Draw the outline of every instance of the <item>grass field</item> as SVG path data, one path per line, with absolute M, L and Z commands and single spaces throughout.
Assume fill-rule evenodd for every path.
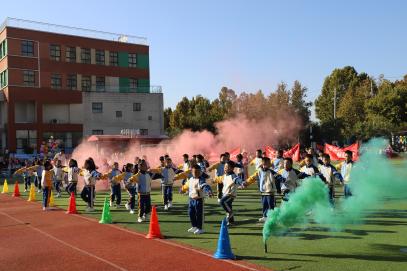
M 383 201 L 382 208 L 369 211 L 363 224 L 349 225 L 340 232 L 331 231 L 329 225 L 318 225 L 311 223 L 307 225 L 299 225 L 291 230 L 285 237 L 272 237 L 268 243 L 269 252 L 265 254 L 262 242 L 262 225 L 256 222 L 261 215 L 260 197 L 256 191 L 252 189 L 240 191 L 234 205 L 237 222 L 229 231 L 233 252 L 241 259 L 265 266 L 275 270 L 342 270 L 407 270 L 407 201 Z M 190 226 L 187 211 L 187 197 L 179 194 L 174 195 L 174 207 L 169 211 L 164 211 L 159 191 L 153 191 L 152 202 L 158 206 L 158 212 L 161 229 L 166 238 L 174 240 L 211 251 L 215 251 L 221 221 L 224 216 L 224 212 L 215 199 L 207 199 L 205 206 L 205 228 L 206 233 L 200 236 L 195 236 L 186 232 Z M 148 232 L 148 224 L 140 224 L 136 222 L 137 216 L 131 215 L 123 208 L 118 210 L 111 208 L 114 223 L 139 232 Z M 104 199 L 109 192 L 98 192 L 96 200 L 97 212 L 85 215 L 99 220 Z M 67 209 L 68 197 L 65 193 L 62 198 L 55 199 L 57 206 Z M 407 171 L 399 166 L 399 176 L 407 181 Z M 79 197 L 77 201 L 79 211 L 83 211 L 85 206 Z M 337 196 L 342 196 L 341 190 L 339 187 Z M 27 193 L 22 193 L 22 197 L 27 198 Z M 37 199 L 41 199 L 41 195 L 37 193 Z M 127 196 L 123 193 L 125 201 Z M 405 247 L 406 252 L 402 252 Z

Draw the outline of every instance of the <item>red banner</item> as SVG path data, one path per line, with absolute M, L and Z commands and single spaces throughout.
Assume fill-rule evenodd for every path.
M 353 160 L 358 160 L 359 156 L 359 144 L 358 142 L 344 148 L 340 148 L 333 145 L 327 144 L 325 144 L 325 148 L 324 152 L 330 155 L 332 161 L 333 160 L 337 161 L 340 160 L 345 160 L 345 151 L 349 150 L 352 151 L 353 155 Z
M 284 152 L 283 156 L 286 157 L 290 157 L 294 160 L 292 161 L 299 161 L 300 159 L 300 144 L 298 143 L 290 149 Z M 272 159 L 272 158 L 276 157 L 276 155 L 277 151 L 272 147 L 270 146 L 266 146 L 265 149 L 266 156 Z
M 218 162 L 219 160 L 220 154 L 213 152 L 211 152 L 206 158 L 211 162 Z M 231 159 L 233 160 L 236 159 L 236 156 L 241 153 L 241 148 L 237 148 L 230 151 L 229 151 Z

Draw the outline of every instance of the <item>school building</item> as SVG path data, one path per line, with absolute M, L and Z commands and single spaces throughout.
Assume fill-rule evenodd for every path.
M 50 24 L 11 18 L 7 18 L 0 28 L 0 149 L 7 149 L 11 152 L 28 152 L 39 149 L 42 143 L 52 137 L 60 142 L 68 151 L 80 143 L 83 137 L 106 134 L 113 135 L 121 134 L 125 130 L 131 130 L 140 136 L 159 137 L 164 134 L 163 121 L 163 95 L 160 86 L 150 86 L 149 59 L 149 48 L 146 38 Z

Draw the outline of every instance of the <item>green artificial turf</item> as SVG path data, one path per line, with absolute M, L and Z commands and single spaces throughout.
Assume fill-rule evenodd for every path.
M 260 197 L 254 186 L 250 189 L 238 191 L 238 196 L 233 205 L 236 216 L 236 225 L 229 229 L 230 238 L 233 251 L 239 259 L 262 265 L 274 270 L 369 270 L 407 270 L 407 200 L 392 201 L 383 199 L 382 209 L 369 210 L 363 224 L 349 225 L 339 232 L 331 230 L 330 225 L 320 225 L 314 224 L 298 225 L 290 230 L 285 236 L 271 238 L 268 242 L 268 253 L 265 253 L 262 241 L 262 225 L 257 223 L 257 219 L 261 216 L 261 208 Z M 207 199 L 205 203 L 205 234 L 198 236 L 185 232 L 190 226 L 187 211 L 187 197 L 174 192 L 174 207 L 169 211 L 163 211 L 161 196 L 159 191 L 152 191 L 152 203 L 156 204 L 162 233 L 167 238 L 215 252 L 221 221 L 224 216 L 224 212 L 218 204 L 215 198 Z M 137 215 L 131 215 L 123 208 L 119 209 L 111 208 L 114 223 L 136 231 L 146 233 L 148 229 L 148 223 L 137 224 Z M 84 215 L 100 219 L 104 198 L 108 196 L 108 192 L 97 192 L 96 201 L 96 212 Z M 65 192 L 62 198 L 55 198 L 56 205 L 66 210 L 68 203 L 68 196 Z M 77 201 L 78 211 L 83 212 L 85 205 L 78 195 Z M 400 178 L 407 180 L 407 171 L 403 168 L 399 168 Z M 337 196 L 342 196 L 341 190 L 338 186 Z M 29 194 L 23 192 L 22 197 L 27 198 Z M 123 199 L 127 201 L 127 195 L 123 192 Z M 9 189 L 10 195 L 14 187 L 10 185 Z M 42 195 L 37 193 L 37 200 L 41 199 Z M 406 252 L 401 251 L 406 247 Z

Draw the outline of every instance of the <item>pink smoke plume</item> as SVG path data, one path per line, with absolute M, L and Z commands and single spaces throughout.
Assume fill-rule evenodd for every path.
M 133 163 L 136 156 L 140 157 L 145 156 L 152 166 L 158 165 L 158 157 L 168 153 L 173 159 L 175 163 L 181 162 L 183 153 L 187 153 L 191 155 L 201 153 L 207 157 L 216 157 L 221 153 L 237 148 L 252 154 L 257 149 L 262 148 L 266 145 L 287 144 L 297 143 L 298 132 L 303 128 L 300 119 L 294 115 L 284 117 L 280 116 L 277 118 L 266 118 L 259 120 L 252 120 L 241 115 L 234 118 L 215 123 L 218 133 L 215 135 L 208 131 L 196 132 L 185 130 L 181 134 L 170 140 L 166 140 L 155 146 L 142 146 L 138 144 L 129 145 L 126 150 L 117 151 L 117 146 L 108 146 L 98 147 L 92 142 L 85 142 L 79 145 L 73 152 L 72 157 L 77 160 L 80 166 L 89 157 L 93 157 L 97 165 L 104 171 L 103 165 L 106 161 L 110 165 L 114 162 L 119 162 L 120 166 L 126 163 Z

